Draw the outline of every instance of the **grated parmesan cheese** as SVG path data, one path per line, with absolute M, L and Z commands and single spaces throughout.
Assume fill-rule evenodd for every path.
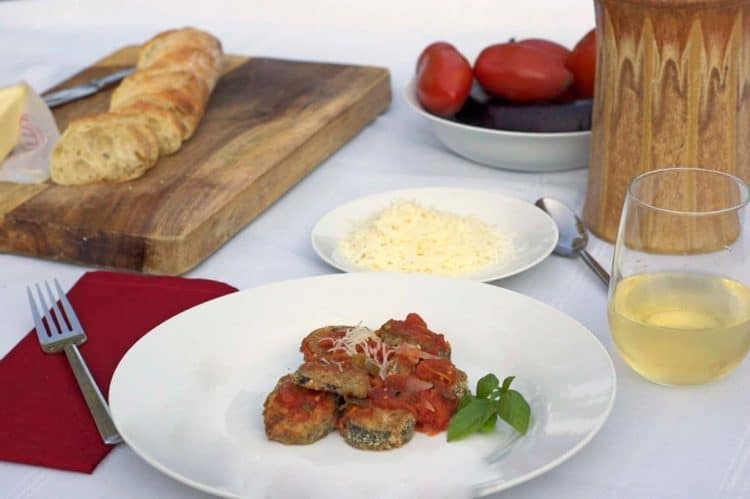
M 510 238 L 494 229 L 484 222 L 472 217 L 466 217 L 424 206 L 412 201 L 396 200 L 388 207 L 355 229 L 345 238 L 340 241 L 337 250 L 340 255 L 361 268 L 376 271 L 390 271 L 437 274 L 451 276 L 464 276 L 479 270 L 501 259 L 510 247 Z
M 389 359 L 394 350 L 386 345 L 378 335 L 372 330 L 360 324 L 354 327 L 349 328 L 344 336 L 332 340 L 333 344 L 328 350 L 329 354 L 338 351 L 342 351 L 351 357 L 359 353 L 364 354 L 366 359 L 373 363 L 378 369 L 379 375 L 383 380 L 387 372 Z M 341 365 L 337 363 L 340 371 Z

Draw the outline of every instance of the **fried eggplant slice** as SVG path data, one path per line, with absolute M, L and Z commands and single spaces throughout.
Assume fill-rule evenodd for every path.
M 404 343 L 416 345 L 429 354 L 444 358 L 450 358 L 451 352 L 450 344 L 445 339 L 444 335 L 436 333 L 428 329 L 419 316 L 415 314 L 409 314 L 404 321 L 392 319 L 383 324 L 377 333 L 386 344 L 395 347 Z
M 337 396 L 333 393 L 309 390 L 295 384 L 291 375 L 286 375 L 280 379 L 273 391 L 269 394 L 264 403 L 263 418 L 267 438 L 288 445 L 303 445 L 310 444 L 326 436 L 335 426 L 337 414 Z
M 336 393 L 345 397 L 366 398 L 371 387 L 370 378 L 366 370 L 360 369 L 350 365 L 330 364 L 317 361 L 312 361 L 303 363 L 292 376 L 296 384 L 309 389 Z
M 343 337 L 353 326 L 337 325 L 333 325 L 320 328 L 315 330 L 310 333 L 303 339 L 299 350 L 304 354 L 304 361 L 310 361 L 328 357 L 328 349 L 332 346 L 335 339 Z
M 387 450 L 400 447 L 409 442 L 415 431 L 415 417 L 411 412 L 401 409 L 386 409 L 369 406 L 352 405 L 346 406 L 339 420 L 339 431 L 347 443 L 353 447 L 365 450 Z

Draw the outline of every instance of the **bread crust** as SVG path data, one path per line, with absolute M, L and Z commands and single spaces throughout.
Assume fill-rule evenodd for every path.
M 144 44 L 140 52 L 136 70 L 122 81 L 112 96 L 108 113 L 72 121 L 55 146 L 51 158 L 51 177 L 57 183 L 69 185 L 99 182 L 120 182 L 134 179 L 142 175 L 156 163 L 158 157 L 174 153 L 195 133 L 205 112 L 210 95 L 220 76 L 222 67 L 222 50 L 220 41 L 206 32 L 190 27 L 159 33 Z

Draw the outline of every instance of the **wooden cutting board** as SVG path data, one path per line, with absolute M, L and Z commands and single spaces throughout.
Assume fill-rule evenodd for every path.
M 226 72 L 213 93 L 205 116 L 195 135 L 174 155 L 160 159 L 156 166 L 140 179 L 125 183 L 68 187 L 51 184 L 23 185 L 0 182 L 0 251 L 154 274 L 182 274 L 202 261 L 387 108 L 391 99 L 389 72 L 381 68 L 227 56 L 225 60 Z M 138 47 L 125 47 L 52 89 L 67 87 L 135 63 Z M 107 110 L 111 90 L 56 109 L 54 115 L 62 131 L 71 119 Z

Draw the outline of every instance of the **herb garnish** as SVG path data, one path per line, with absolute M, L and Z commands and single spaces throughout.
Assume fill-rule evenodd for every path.
M 497 377 L 493 374 L 487 374 L 477 382 L 476 395 L 469 393 L 463 396 L 459 401 L 458 410 L 450 420 L 447 433 L 447 440 L 452 441 L 462 438 L 478 431 L 484 433 L 492 432 L 496 425 L 497 417 L 499 417 L 523 435 L 527 432 L 530 421 L 530 407 L 520 392 L 509 388 L 515 376 L 506 377 L 501 385 Z

